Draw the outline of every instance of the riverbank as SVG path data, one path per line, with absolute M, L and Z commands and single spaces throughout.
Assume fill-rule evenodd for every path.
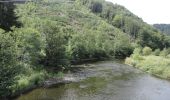
M 28 93 L 33 90 L 35 89 L 42 88 L 50 88 L 56 86 L 60 84 L 66 84 L 74 82 L 76 82 L 79 80 L 75 80 L 73 77 L 69 77 L 66 73 L 63 77 L 57 77 L 49 78 L 45 80 L 38 84 L 34 84 L 30 85 L 25 88 L 24 88 L 21 90 L 16 91 L 16 92 L 9 97 L 8 98 L 7 100 L 10 99 L 8 100 L 15 98 L 16 98 L 24 94 Z
M 114 100 L 165 100 L 169 100 L 170 86 L 170 85 L 169 81 L 164 80 L 154 77 L 139 70 L 135 68 L 116 61 L 103 61 L 101 62 L 92 63 L 91 62 L 90 67 L 85 67 L 80 70 L 78 70 L 75 72 L 70 72 L 70 76 L 71 74 L 74 79 L 80 79 L 80 81 L 74 82 L 67 84 L 59 84 L 53 87 L 47 88 L 41 87 L 43 88 L 38 88 L 34 89 L 34 90 L 22 95 L 15 99 L 16 100 Z M 76 67 L 87 66 L 84 64 L 76 66 Z
M 80 65 L 76 64 L 77 65 L 72 65 L 64 71 L 60 71 L 55 69 L 55 68 L 46 69 L 41 69 L 34 71 L 36 70 L 31 69 L 32 71 L 28 74 L 32 74 L 30 75 L 26 74 L 22 76 L 18 76 L 18 80 L 15 83 L 11 88 L 13 91 L 6 99 L 9 100 L 7 99 L 15 98 L 21 95 L 29 92 L 37 88 L 48 88 L 61 84 L 65 84 L 80 81 L 77 79 L 73 78 L 72 74 L 69 72 L 74 73 L 81 70 L 82 69 L 93 67 L 93 65 L 86 62 L 86 63 Z M 5 98 L 0 98 L 4 100 L 5 100 Z M 90 62 L 92 62 L 91 60 Z M 96 62 L 95 60 L 94 62 Z
M 170 59 L 162 56 L 158 56 L 152 55 L 144 56 L 138 55 L 138 57 L 133 57 L 133 56 L 126 58 L 125 63 L 129 65 L 133 66 L 142 70 L 149 73 L 161 78 L 168 79 L 169 81 L 170 77 Z
M 51 77 L 52 77 L 52 74 L 47 72 L 46 70 L 40 69 L 42 70 L 32 69 L 32 67 L 29 71 L 27 67 L 27 73 L 24 73 L 17 76 L 16 76 L 15 80 L 16 79 L 14 83 L 10 88 L 12 91 L 6 98 L 13 98 L 18 96 L 24 93 L 26 93 L 36 88 L 43 86 L 45 80 L 46 80 Z

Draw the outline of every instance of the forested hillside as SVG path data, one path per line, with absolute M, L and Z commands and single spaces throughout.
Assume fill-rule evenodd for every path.
M 170 38 L 166 36 L 161 34 L 158 30 L 144 22 L 140 18 L 136 16 L 125 8 L 119 5 L 115 4 L 113 5 L 112 3 L 101 1 L 103 0 L 92 0 L 94 1 L 88 0 L 86 0 L 82 2 L 82 4 L 89 8 L 91 11 L 92 12 L 100 17 L 106 21 L 110 24 L 118 28 L 125 33 L 126 33 L 129 35 L 130 35 L 132 41 L 139 44 L 144 47 L 144 46 L 148 46 L 154 48 L 164 48 L 166 44 L 167 45 L 169 46 L 169 42 Z
M 1 63 L 0 70 L 0 95 L 5 96 L 9 95 L 33 85 L 37 85 L 50 76 L 46 69 L 53 67 L 59 70 L 64 67 L 67 68 L 71 64 L 80 61 L 84 59 L 94 59 L 100 60 L 103 58 L 124 58 L 130 55 L 135 47 L 143 46 L 148 46 L 154 49 L 162 49 L 166 47 L 170 46 L 170 37 L 160 33 L 158 30 L 144 22 L 138 17 L 133 14 L 125 8 L 119 5 L 108 2 L 101 0 L 37 0 L 33 2 L 27 2 L 24 4 L 17 4 L 15 9 L 9 7 L 8 4 L 0 3 L 0 9 L 3 13 L 0 13 L 0 18 L 4 18 L 0 22 L 0 65 Z M 6 20 L 6 16 L 13 16 L 7 19 Z M 11 13 L 10 13 L 5 9 L 9 9 Z
M 153 26 L 162 32 L 168 35 L 170 35 L 170 24 L 154 24 Z

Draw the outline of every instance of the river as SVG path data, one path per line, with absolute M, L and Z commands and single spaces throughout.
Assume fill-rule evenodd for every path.
M 170 100 L 170 81 L 163 80 L 150 75 L 132 67 L 121 63 L 116 61 L 102 61 L 104 62 L 90 63 L 92 64 L 83 65 L 84 66 L 91 66 L 89 67 L 82 68 L 73 72 L 69 72 L 70 77 L 71 77 L 76 79 L 80 81 L 67 84 L 58 85 L 54 87 L 48 88 L 39 88 L 32 91 L 26 94 L 24 94 L 17 98 L 16 100 Z

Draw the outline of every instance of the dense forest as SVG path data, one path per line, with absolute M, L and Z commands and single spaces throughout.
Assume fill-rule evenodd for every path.
M 158 49 L 162 50 L 166 47 L 170 47 L 170 36 L 163 34 L 158 30 L 152 26 L 146 23 L 141 19 L 137 16 L 132 13 L 122 6 L 101 0 L 38 0 L 31 2 L 27 2 L 23 4 L 15 4 L 11 2 L 0 2 L 0 66 L 0 91 L 0 96 L 5 97 L 25 89 L 33 85 L 38 85 L 47 78 L 52 77 L 46 69 L 55 67 L 57 70 L 61 70 L 63 67 L 67 69 L 71 64 L 80 62 L 84 59 L 94 59 L 101 60 L 104 58 L 124 58 L 130 56 L 133 52 L 134 48 L 139 47 L 143 47 L 147 46 L 153 49 L 153 50 Z
M 170 24 L 154 24 L 153 26 L 162 32 L 166 34 L 170 35 Z

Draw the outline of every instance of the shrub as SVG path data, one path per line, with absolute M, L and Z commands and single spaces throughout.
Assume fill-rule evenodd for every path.
M 125 64 L 132 65 L 132 59 L 128 57 L 125 59 Z
M 156 56 L 159 56 L 160 54 L 160 49 L 156 49 L 152 54 Z
M 131 65 L 140 69 L 147 72 L 162 78 L 169 79 L 170 79 L 170 72 L 169 74 L 170 70 L 169 66 L 170 64 L 170 60 L 167 58 L 166 58 L 159 56 L 150 55 L 148 56 L 141 56 L 145 59 L 141 60 L 136 60 L 136 58 L 131 56 L 130 58 L 126 58 L 125 62 L 126 64 Z
M 58 27 L 57 23 L 49 22 L 51 23 L 47 22 L 48 26 L 46 26 L 44 30 L 46 34 L 45 33 L 46 37 L 46 44 L 47 42 L 45 50 L 46 55 L 45 60 L 46 60 L 45 62 L 47 66 L 51 67 L 55 67 L 60 68 L 64 66 L 67 66 L 69 63 L 68 57 L 66 52 L 66 44 L 67 46 L 69 36 L 66 35 L 69 34 L 69 29 L 66 28 L 56 27 L 57 25 Z
M 143 57 L 141 55 L 141 50 L 142 52 L 141 48 L 135 48 L 132 55 L 130 56 L 135 60 L 143 60 Z
M 17 76 L 16 75 L 17 80 L 16 83 L 11 86 L 12 92 L 14 93 L 18 91 L 18 92 L 29 88 L 33 86 L 40 85 L 47 77 L 46 78 L 47 74 L 46 71 L 43 70 L 39 71 L 34 71 L 32 68 L 31 72 L 28 73 L 30 74 L 21 74 Z
M 6 96 L 10 94 L 11 92 L 10 86 L 15 83 L 15 78 L 16 74 L 20 73 L 18 71 L 19 67 L 18 69 L 17 56 L 17 51 L 16 44 L 14 40 L 10 35 L 6 33 L 7 34 L 1 34 L 0 32 L 0 97 L 2 96 Z
M 134 60 L 143 60 L 144 59 L 141 55 L 137 54 L 133 54 L 132 57 Z
M 141 54 L 142 49 L 140 48 L 135 48 L 133 52 L 133 54 Z
M 167 49 L 165 48 L 160 52 L 160 56 L 166 57 L 169 53 Z
M 166 57 L 166 58 L 170 58 L 170 54 L 169 53 Z
M 152 53 L 152 49 L 149 47 L 144 47 L 142 51 L 143 55 L 146 55 L 144 56 L 149 55 Z

